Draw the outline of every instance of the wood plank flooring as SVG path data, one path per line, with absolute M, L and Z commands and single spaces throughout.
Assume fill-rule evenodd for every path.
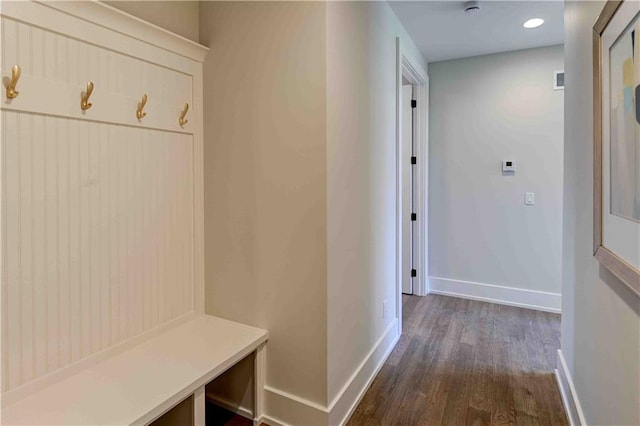
M 437 295 L 422 297 L 404 295 L 403 300 L 403 334 L 390 356 L 348 422 L 350 426 L 365 425 L 568 425 L 553 372 L 556 361 L 556 351 L 560 345 L 560 315 L 531 310 Z

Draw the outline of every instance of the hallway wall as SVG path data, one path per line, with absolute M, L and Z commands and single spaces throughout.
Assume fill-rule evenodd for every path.
M 201 4 L 201 42 L 211 48 L 205 67 L 205 200 L 207 313 L 270 329 L 266 414 L 292 424 L 335 424 L 344 419 L 397 334 L 395 304 L 395 179 L 396 37 L 400 37 L 426 69 L 422 58 L 386 2 L 249 2 L 214 2 Z M 387 317 L 383 318 L 383 300 L 388 300 Z
M 275 406 L 285 392 L 324 406 L 327 396 L 326 209 L 326 111 L 325 4 L 318 2 L 203 2 L 200 11 L 200 41 L 211 49 L 204 64 L 205 127 L 204 168 L 206 313 L 268 329 L 270 334 L 267 361 L 268 410 L 272 415 L 285 416 L 290 409 Z M 297 425 L 306 421 L 292 416 L 287 419 Z
M 562 349 L 587 425 L 640 425 L 640 298 L 605 268 L 601 267 L 592 255 L 593 216 L 592 211 L 593 194 L 592 185 L 593 180 L 592 81 L 592 27 L 605 2 L 580 2 L 565 2 L 565 59 L 567 76 L 565 118 L 565 173 L 563 253 L 563 282 Z
M 493 299 L 558 311 L 560 307 L 563 161 L 563 112 L 564 90 L 553 90 L 553 72 L 563 69 L 563 46 L 551 46 L 434 63 L 429 64 L 430 87 L 429 244 L 430 291 Z M 501 160 L 515 160 L 517 169 L 513 175 L 502 175 Z M 535 206 L 525 206 L 525 192 L 535 192 Z
M 328 268 L 328 400 L 338 403 L 343 391 L 348 394 L 361 386 L 360 380 L 368 378 L 369 364 L 375 366 L 397 333 L 397 327 L 392 326 L 396 317 L 396 264 L 395 260 L 396 212 L 396 37 L 400 38 L 413 57 L 426 69 L 426 63 L 388 4 L 384 2 L 328 2 L 327 7 L 327 178 Z M 387 316 L 383 319 L 383 303 L 387 299 Z M 331 419 L 333 425 L 341 419 L 339 415 Z

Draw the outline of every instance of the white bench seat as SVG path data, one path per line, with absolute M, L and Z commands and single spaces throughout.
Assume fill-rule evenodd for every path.
M 11 405 L 2 411 L 2 424 L 44 425 L 125 425 L 149 423 L 191 394 L 202 392 L 199 410 L 204 410 L 203 386 L 249 354 L 258 349 L 268 338 L 268 331 L 205 315 L 198 315 L 190 320 L 50 386 Z M 202 420 L 202 415 L 196 414 L 195 418 Z

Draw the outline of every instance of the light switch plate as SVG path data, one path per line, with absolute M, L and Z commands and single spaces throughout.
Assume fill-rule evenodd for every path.
M 516 170 L 516 166 L 515 161 L 511 160 L 505 160 L 503 161 L 502 162 L 502 171 L 505 172 L 515 172 Z
M 525 193 L 525 205 L 534 205 L 535 203 L 535 194 L 530 192 L 526 192 L 528 193 Z

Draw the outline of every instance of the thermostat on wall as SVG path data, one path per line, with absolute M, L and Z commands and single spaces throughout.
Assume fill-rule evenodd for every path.
M 505 160 L 503 161 L 502 162 L 502 171 L 505 172 L 515 172 L 516 170 L 516 168 L 515 161 L 511 160 Z

